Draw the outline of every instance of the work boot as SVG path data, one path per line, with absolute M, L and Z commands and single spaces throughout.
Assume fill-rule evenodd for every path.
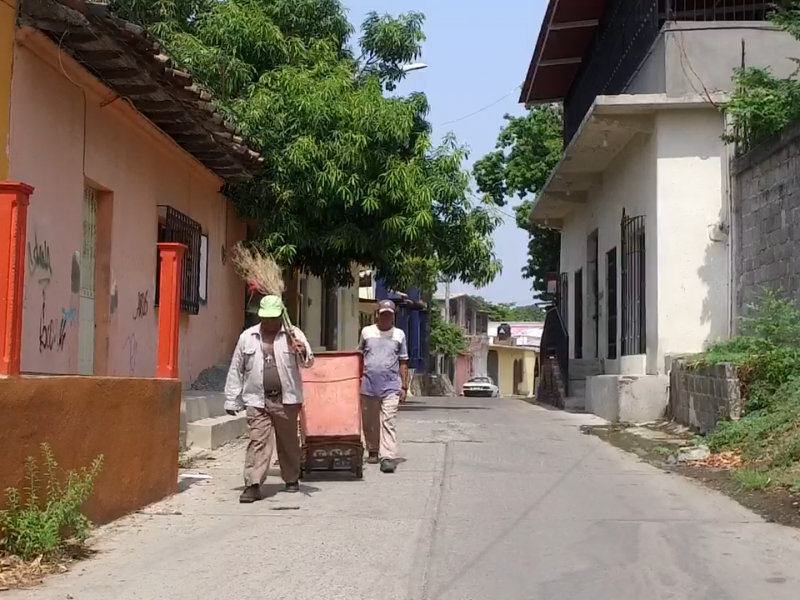
M 381 472 L 386 473 L 394 473 L 396 468 L 396 464 L 394 460 L 390 459 L 382 459 L 380 462 L 380 468 Z
M 253 503 L 261 499 L 260 490 L 260 485 L 249 485 L 242 493 L 239 499 L 240 503 Z
M 299 484 L 298 482 L 294 482 L 292 483 L 286 483 L 285 486 L 285 491 L 288 493 L 296 493 L 300 491 Z
M 379 453 L 376 451 L 371 451 L 368 453 L 367 462 L 369 464 L 377 464 L 380 462 L 379 459 Z

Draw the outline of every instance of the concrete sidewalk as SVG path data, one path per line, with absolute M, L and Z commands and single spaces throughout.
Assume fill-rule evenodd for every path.
M 512 399 L 429 398 L 405 405 L 400 419 L 403 462 L 395 475 L 382 475 L 371 465 L 361 483 L 344 477 L 306 482 L 301 495 L 282 494 L 276 477 L 266 485 L 267 499 L 254 505 L 238 505 L 243 445 L 221 448 L 215 460 L 190 470 L 212 476 L 211 481 L 184 480 L 182 494 L 98 532 L 99 556 L 36 589 L 1 594 L 2 600 L 50 600 L 71 597 L 75 600 L 219 600 L 259 598 L 274 600 L 753 600 L 795 600 L 800 597 L 800 535 L 798 531 L 769 524 L 725 497 L 644 464 L 577 428 L 594 417 L 548 410 Z

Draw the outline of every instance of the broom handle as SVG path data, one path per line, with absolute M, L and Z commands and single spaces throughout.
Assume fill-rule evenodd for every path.
M 294 335 L 293 331 L 293 327 L 288 315 L 288 312 L 284 309 L 282 317 L 284 329 L 292 342 L 297 341 Z M 294 344 L 292 346 L 294 349 Z

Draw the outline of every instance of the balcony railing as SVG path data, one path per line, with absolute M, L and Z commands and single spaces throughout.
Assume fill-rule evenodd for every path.
M 647 55 L 666 21 L 765 21 L 773 3 L 753 0 L 611 0 L 602 18 L 594 40 L 590 46 L 564 102 L 564 144 L 568 144 L 577 131 L 584 117 L 597 96 L 619 94 L 623 92 Z

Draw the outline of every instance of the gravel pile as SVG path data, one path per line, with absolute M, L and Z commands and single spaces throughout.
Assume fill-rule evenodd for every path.
M 223 392 L 228 371 L 230 365 L 219 365 L 202 370 L 197 379 L 191 385 L 192 390 Z

